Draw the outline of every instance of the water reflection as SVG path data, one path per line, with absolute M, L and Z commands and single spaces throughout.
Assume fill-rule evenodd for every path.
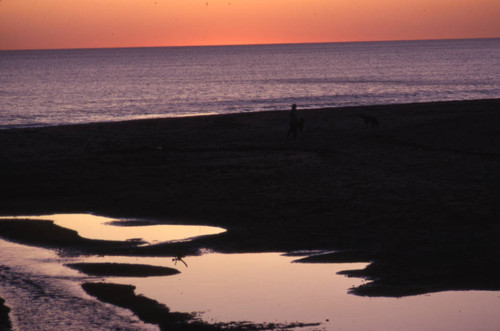
M 108 326 L 121 326 L 131 320 L 130 328 L 138 327 L 138 323 L 125 314 L 112 321 L 105 314 L 95 313 L 101 306 L 84 294 L 79 285 L 85 281 L 103 281 L 102 277 L 85 276 L 62 266 L 67 263 L 89 262 L 146 264 L 176 268 L 182 273 L 173 276 L 141 278 L 125 277 L 107 277 L 108 282 L 135 285 L 137 293 L 166 304 L 172 311 L 189 312 L 200 312 L 200 317 L 208 322 L 250 321 L 256 323 L 322 323 L 316 329 L 333 330 L 402 330 L 406 331 L 429 330 L 496 330 L 500 324 L 500 292 L 475 291 L 447 292 L 401 298 L 366 298 L 348 294 L 349 288 L 361 285 L 363 280 L 356 278 L 348 278 L 337 273 L 343 270 L 363 268 L 367 264 L 310 264 L 292 263 L 300 256 L 285 256 L 279 253 L 241 254 L 224 254 L 207 252 L 200 256 L 151 257 L 109 256 L 60 257 L 43 248 L 29 247 L 0 240 L 0 294 L 13 309 L 16 325 L 41 323 L 41 328 L 56 325 L 78 325 L 81 329 Z M 196 230 L 173 236 L 167 231 L 147 235 L 141 230 L 150 230 L 153 225 L 128 227 L 108 225 L 111 219 L 89 215 L 74 218 L 67 215 L 36 216 L 35 219 L 52 219 L 59 225 L 77 230 L 83 236 L 94 239 L 126 240 L 140 236 L 151 242 L 157 240 L 177 240 L 208 233 L 200 231 L 200 227 L 187 227 Z M 134 227 L 133 235 L 108 236 L 100 231 L 110 232 L 126 230 Z M 92 314 L 93 319 L 86 324 L 85 319 L 74 319 L 77 311 Z M 40 295 L 48 292 L 45 305 L 36 298 Z M 25 302 L 31 303 L 28 310 Z M 76 310 L 66 310 L 70 306 Z
M 174 311 L 199 312 L 203 320 L 210 322 L 251 321 L 257 323 L 283 323 L 287 322 L 322 323 L 313 330 L 400 330 L 409 331 L 432 330 L 495 330 L 500 324 L 500 292 L 476 291 L 446 292 L 403 298 L 367 298 L 348 294 L 348 289 L 363 283 L 361 279 L 345 277 L 336 273 L 343 270 L 364 268 L 365 263 L 344 264 L 311 264 L 291 263 L 299 257 L 284 256 L 278 253 L 240 254 L 227 254 L 211 253 L 200 256 L 192 256 L 185 258 L 190 267 L 179 269 L 182 273 L 169 277 L 152 277 L 147 279 L 127 278 L 109 278 L 110 282 L 131 284 L 137 287 L 136 292 L 166 304 Z M 91 262 L 136 262 L 154 265 L 174 266 L 170 258 L 93 257 L 85 260 Z
M 48 220 L 52 220 L 56 225 L 77 231 L 81 237 L 91 239 L 106 240 L 129 241 L 140 239 L 150 244 L 167 241 L 184 240 L 199 236 L 219 234 L 226 231 L 225 229 L 207 226 L 189 225 L 152 224 L 139 220 L 122 220 L 88 214 L 53 214 L 53 215 L 2 217 L 0 219 L 10 219 L 14 218 L 21 219 Z
M 0 297 L 4 298 L 11 309 L 10 316 L 14 330 L 128 330 L 132 331 L 159 330 L 156 326 L 141 322 L 137 317 L 132 315 L 130 311 L 102 303 L 87 295 L 79 285 L 88 278 L 74 270 L 63 266 L 66 262 L 71 262 L 73 258 L 66 258 L 59 256 L 53 251 L 46 249 L 13 243 L 0 239 Z

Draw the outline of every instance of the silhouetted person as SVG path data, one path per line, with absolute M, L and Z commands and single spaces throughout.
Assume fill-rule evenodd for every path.
M 293 104 L 289 116 L 289 130 L 286 137 L 290 137 L 291 134 L 293 138 L 295 138 L 297 134 L 297 130 L 299 129 L 299 123 L 300 125 L 300 129 L 302 130 L 304 122 L 302 118 L 299 122 L 296 110 L 296 104 Z

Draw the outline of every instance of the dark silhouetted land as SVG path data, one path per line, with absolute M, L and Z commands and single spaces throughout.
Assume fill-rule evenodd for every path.
M 373 261 L 366 270 L 348 272 L 349 275 L 366 277 L 374 281 L 353 291 L 361 295 L 399 296 L 454 289 L 500 289 L 500 268 L 498 264 L 500 227 L 500 99 L 490 100 L 307 110 L 298 107 L 299 116 L 305 119 L 306 127 L 295 139 L 287 139 L 288 112 L 272 112 L 171 119 L 164 119 L 0 131 L 0 147 L 1 215 L 61 212 L 91 212 L 111 216 L 150 218 L 168 223 L 213 225 L 227 228 L 228 232 L 217 236 L 202 238 L 184 249 L 195 252 L 197 247 L 207 247 L 226 252 L 287 251 L 302 249 L 344 250 L 309 262 Z M 160 245 L 139 250 L 142 255 L 164 255 L 173 250 L 171 246 Z M 376 118 L 380 125 L 367 128 L 359 113 Z
M 137 264 L 111 263 L 73 263 L 65 265 L 88 275 L 99 276 L 135 277 L 165 276 L 168 276 L 177 274 L 180 272 L 173 268 L 149 265 Z
M 0 299 L 0 330 L 10 330 L 11 326 L 11 324 L 9 316 L 10 309 L 6 306 L 4 305 L 5 301 L 1 298 Z

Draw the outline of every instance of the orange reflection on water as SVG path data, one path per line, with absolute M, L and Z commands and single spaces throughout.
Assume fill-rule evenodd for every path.
M 32 313 L 22 311 L 24 302 L 31 299 L 31 291 L 24 289 L 18 279 L 38 280 L 44 286 L 69 288 L 83 296 L 82 291 L 74 287 L 83 281 L 103 281 L 102 277 L 77 276 L 77 272 L 61 267 L 66 263 L 80 262 L 135 263 L 174 267 L 182 273 L 173 276 L 141 278 L 108 277 L 106 281 L 112 283 L 133 284 L 137 293 L 166 304 L 172 311 L 191 312 L 200 312 L 201 318 L 208 322 L 250 321 L 257 323 L 322 323 L 313 330 L 395 330 L 408 331 L 427 330 L 484 331 L 497 330 L 500 323 L 500 292 L 490 291 L 453 291 L 401 298 L 367 298 L 347 294 L 350 287 L 362 285 L 363 279 L 349 278 L 336 274 L 341 270 L 365 268 L 366 264 L 310 264 L 292 263 L 297 257 L 284 256 L 278 253 L 236 254 L 207 253 L 203 255 L 182 257 L 186 265 L 173 261 L 171 257 L 116 257 L 112 256 L 90 257 L 58 257 L 44 249 L 15 244 L 0 240 L 0 264 L 7 266 L 0 281 L 0 292 L 13 309 L 14 315 L 19 314 L 19 320 L 24 320 Z M 86 215 L 80 220 L 86 228 L 91 223 L 101 223 L 102 227 L 121 230 L 125 227 L 107 225 L 110 219 Z M 60 226 L 70 219 L 67 215 L 35 217 L 39 219 L 53 219 Z M 43 320 L 46 309 L 55 311 L 53 302 L 47 307 L 40 308 L 42 312 L 34 317 L 33 321 Z M 73 319 L 72 312 L 59 309 L 57 313 L 59 319 Z M 81 301 L 75 299 L 74 305 L 82 305 Z M 20 293 L 27 297 L 16 300 Z M 68 227 L 75 228 L 76 220 Z
M 140 258 L 114 257 L 92 258 L 88 261 L 135 263 L 169 266 L 179 269 L 180 274 L 167 277 L 151 277 L 146 279 L 128 278 L 109 278 L 110 282 L 136 285 L 136 293 L 144 295 L 167 305 L 172 311 L 201 312 L 201 317 L 208 322 L 250 321 L 257 323 L 283 323 L 287 322 L 322 323 L 315 330 L 394 330 L 409 331 L 432 330 L 497 330 L 500 323 L 500 292 L 476 291 L 445 292 L 401 298 L 371 298 L 355 296 L 348 293 L 349 288 L 363 284 L 363 280 L 336 274 L 341 270 L 365 268 L 365 263 L 343 264 L 312 264 L 292 263 L 297 257 L 284 256 L 278 253 L 242 254 L 225 254 L 212 253 L 203 255 L 183 258 L 189 267 L 181 265 L 174 266 L 170 258 Z
M 124 241 L 134 239 L 141 239 L 149 243 L 153 243 L 186 239 L 204 235 L 212 235 L 221 233 L 227 230 L 216 227 L 193 225 L 175 225 L 163 224 L 132 226 L 126 225 L 127 221 L 88 214 L 55 214 L 51 215 L 6 217 L 0 217 L 6 219 L 16 218 L 21 219 L 50 220 L 59 226 L 77 231 L 80 236 L 84 238 L 100 240 L 109 240 Z M 120 226 L 111 224 L 116 221 L 121 222 Z

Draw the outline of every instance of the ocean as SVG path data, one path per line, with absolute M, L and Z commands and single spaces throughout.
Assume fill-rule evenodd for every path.
M 336 43 L 194 47 L 46 50 L 0 52 L 0 128 L 49 126 L 67 124 L 114 121 L 147 118 L 188 116 L 278 110 L 288 110 L 293 102 L 301 109 L 311 108 L 496 98 L 500 97 L 500 39 L 452 40 Z

